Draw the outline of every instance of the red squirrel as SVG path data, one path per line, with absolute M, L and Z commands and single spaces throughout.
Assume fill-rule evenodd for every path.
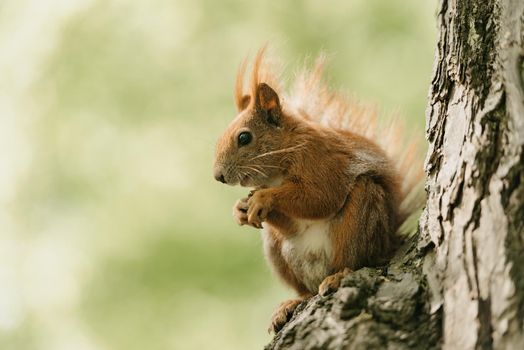
M 276 274 L 298 293 L 298 298 L 283 302 L 273 314 L 269 331 L 278 332 L 292 315 L 297 305 L 318 293 L 322 295 L 336 291 L 344 275 L 365 266 L 376 266 L 386 263 L 391 257 L 399 240 L 397 233 L 400 226 L 413 211 L 413 205 L 405 205 L 407 194 L 421 178 L 422 166 L 416 158 L 416 143 L 402 144 L 398 127 L 390 126 L 379 136 L 375 110 L 353 102 L 327 87 L 322 80 L 323 60 L 319 60 L 313 69 L 299 75 L 290 94 L 286 97 L 280 91 L 277 75 L 273 74 L 264 58 L 265 49 L 261 49 L 254 60 L 248 93 L 244 89 L 245 61 L 239 68 L 236 81 L 235 98 L 238 114 L 219 139 L 216 148 L 214 167 L 214 178 L 222 183 L 253 188 L 249 196 L 237 201 L 233 208 L 233 215 L 237 223 L 261 229 L 266 259 Z

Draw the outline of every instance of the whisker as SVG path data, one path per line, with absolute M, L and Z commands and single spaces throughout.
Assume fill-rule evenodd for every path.
M 294 146 L 293 146 L 282 149 L 271 151 L 264 153 L 263 153 L 252 158 L 249 160 L 254 160 L 258 158 L 275 154 L 284 152 L 288 152 L 300 149 L 302 147 L 307 143 L 305 142 L 302 143 Z
M 242 180 L 245 176 L 249 176 L 250 175 L 246 172 L 242 172 L 240 169 L 238 172 L 237 180 L 238 182 L 242 181 Z
M 255 170 L 257 169 L 265 173 L 264 168 L 262 166 L 255 164 L 247 164 L 243 166 L 246 167 L 252 170 L 253 170 L 257 171 Z M 254 168 L 256 169 L 253 169 Z
M 239 182 L 245 177 L 246 177 L 254 181 L 255 181 L 253 174 L 252 174 L 247 171 L 239 171 L 239 176 L 238 180 Z
M 266 168 L 271 168 L 284 169 L 284 167 L 280 166 L 271 165 L 261 164 L 248 164 L 248 166 L 251 166 L 261 168 L 261 169 Z
M 225 174 L 224 174 L 226 179 L 229 178 L 229 177 L 231 174 L 234 168 L 235 167 L 230 167 L 226 170 Z
M 260 170 L 259 170 L 256 168 L 248 166 L 237 166 L 240 168 L 248 169 L 254 171 L 267 178 L 268 176 L 267 174 Z

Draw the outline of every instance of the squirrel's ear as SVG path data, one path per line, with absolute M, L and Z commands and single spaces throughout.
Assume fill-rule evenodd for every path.
M 246 109 L 248 106 L 251 100 L 251 96 L 249 95 L 243 95 L 237 103 L 237 108 L 239 113 L 240 112 Z
M 257 86 L 256 101 L 256 107 L 266 112 L 267 120 L 270 124 L 273 124 L 277 126 L 280 125 L 281 108 L 278 95 L 270 86 L 265 83 L 261 83 Z

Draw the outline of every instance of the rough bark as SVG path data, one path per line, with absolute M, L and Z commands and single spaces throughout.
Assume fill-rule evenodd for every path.
M 340 289 L 332 295 L 324 297 L 318 296 L 299 306 L 290 322 L 275 337 L 265 349 L 291 349 L 295 350 L 312 349 L 383 349 L 417 349 L 421 347 L 429 349 L 438 348 L 441 333 L 439 311 L 430 315 L 428 289 L 423 273 L 423 254 L 416 246 L 417 237 L 412 237 L 404 245 L 387 268 L 363 268 L 347 276 L 343 281 Z
M 336 294 L 325 297 L 317 296 L 299 307 L 290 321 L 265 349 L 370 349 L 377 348 L 400 349 L 418 348 L 475 349 L 524 349 L 524 0 L 443 0 L 439 6 L 438 19 L 439 37 L 426 117 L 429 148 L 426 163 L 428 200 L 420 221 L 420 232 L 407 241 L 388 267 L 377 269 L 362 269 L 348 276 Z
M 435 281 L 431 308 L 443 308 L 443 344 L 445 348 L 456 349 L 490 348 L 505 349 L 524 349 L 523 317 L 524 313 L 524 195 L 524 88 L 522 80 L 524 47 L 524 2 L 520 0 L 476 1 L 443 1 L 439 17 L 440 35 L 427 115 L 427 134 L 430 146 L 427 158 L 427 206 L 421 221 L 423 241 L 435 246 L 427 259 L 432 259 L 431 280 Z

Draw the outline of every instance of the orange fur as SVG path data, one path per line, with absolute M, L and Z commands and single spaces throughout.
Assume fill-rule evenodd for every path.
M 256 56 L 252 68 L 248 93 L 243 90 L 243 80 L 246 66 L 245 62 L 240 66 L 236 82 L 235 99 L 239 113 L 218 141 L 215 156 L 215 178 L 231 185 L 239 184 L 253 189 L 251 197 L 238 201 L 233 210 L 236 222 L 259 228 L 263 226 L 266 256 L 276 273 L 302 296 L 316 294 L 322 280 L 331 275 L 329 289 L 346 271 L 385 263 L 392 256 L 398 241 L 397 230 L 415 208 L 416 196 L 407 195 L 416 188 L 422 177 L 421 159 L 416 152 L 417 143 L 404 141 L 402 125 L 397 121 L 385 127 L 378 124 L 376 109 L 355 102 L 328 88 L 322 81 L 323 58 L 319 59 L 312 70 L 305 70 L 298 75 L 289 97 L 279 91 L 278 77 L 264 61 L 265 47 Z M 281 326 L 276 320 L 287 319 L 280 313 L 274 320 L 272 328 L 277 329 Z

